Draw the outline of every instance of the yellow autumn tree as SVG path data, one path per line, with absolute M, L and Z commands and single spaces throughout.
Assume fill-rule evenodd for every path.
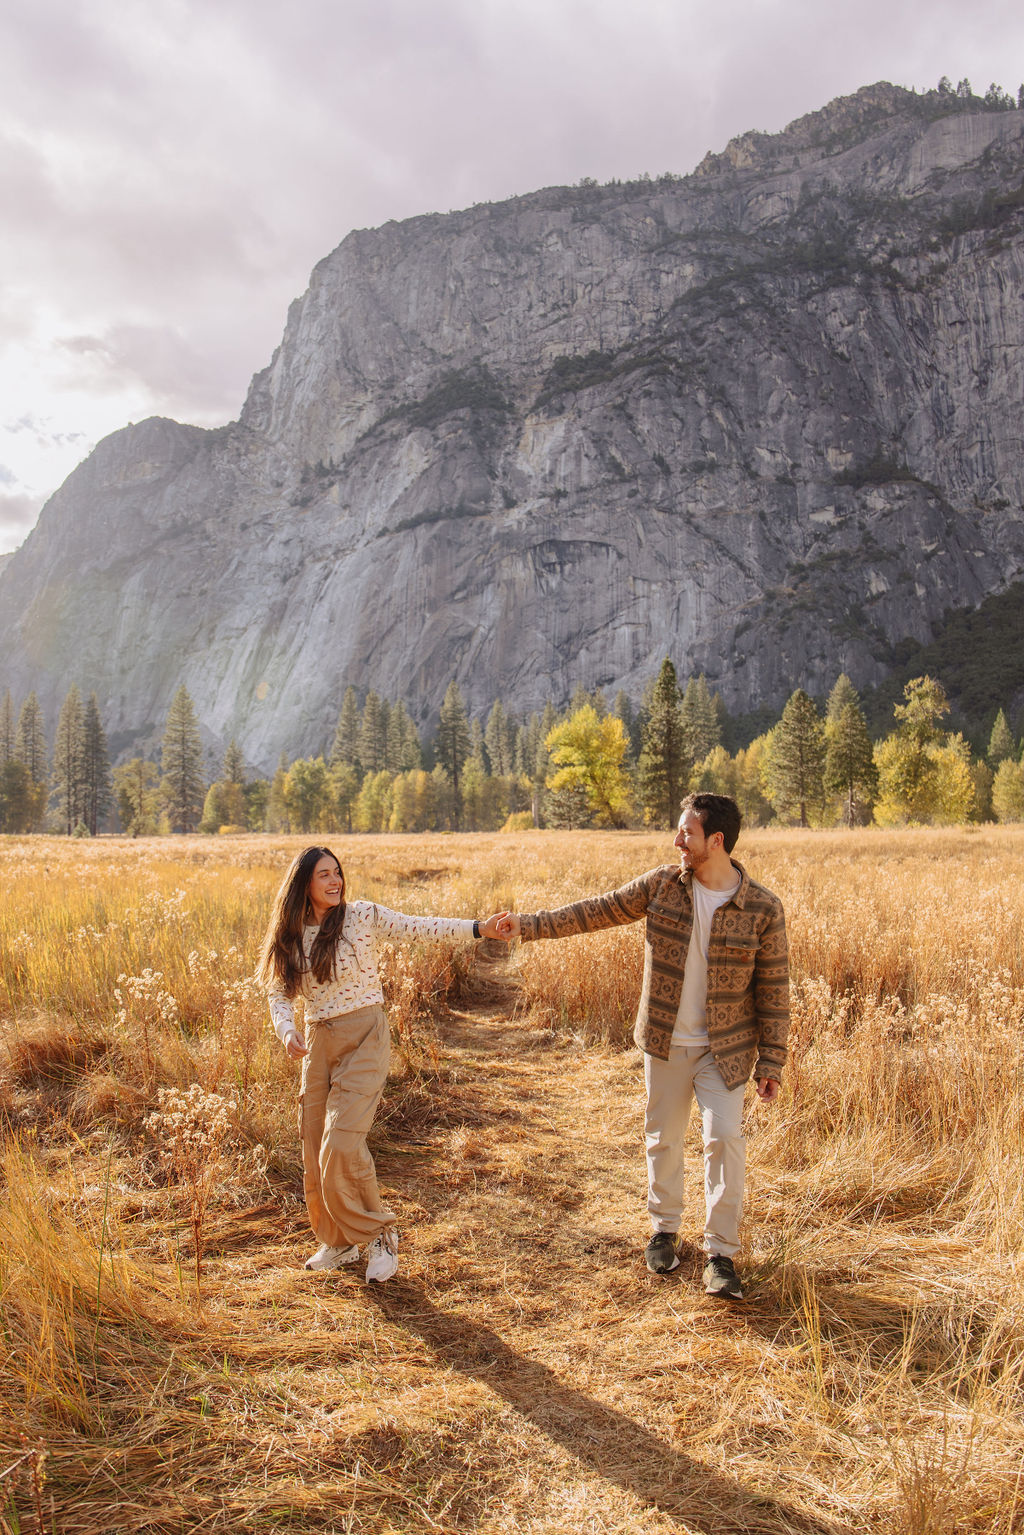
M 595 822 L 602 826 L 622 826 L 626 824 L 630 809 L 629 780 L 622 766 L 628 743 L 622 721 L 615 715 L 600 717 L 592 704 L 586 704 L 575 711 L 569 719 L 553 727 L 547 735 L 545 743 L 556 770 L 546 779 L 547 787 L 555 794 L 565 791 L 582 791 Z

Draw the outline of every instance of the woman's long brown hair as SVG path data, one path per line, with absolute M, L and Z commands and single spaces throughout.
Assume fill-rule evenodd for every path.
M 280 981 L 288 998 L 294 998 L 300 990 L 304 974 L 310 971 L 318 983 L 326 983 L 331 976 L 345 917 L 345 878 L 340 862 L 329 848 L 313 845 L 297 855 L 285 876 L 275 898 L 274 906 L 261 951 L 258 974 L 265 986 Z M 325 856 L 332 858 L 338 867 L 341 881 L 341 899 L 338 905 L 328 910 L 313 942 L 307 962 L 303 944 L 303 928 L 314 920 L 309 895 L 309 886 L 317 863 Z

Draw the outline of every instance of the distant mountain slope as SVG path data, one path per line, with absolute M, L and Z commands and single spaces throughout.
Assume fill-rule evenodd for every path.
M 949 610 L 969 610 L 1024 577 L 1024 111 L 992 111 L 878 84 L 828 106 L 777 135 L 746 134 L 684 178 L 542 191 L 513 201 L 353 233 L 316 268 L 268 368 L 255 378 L 239 422 L 211 433 L 156 418 L 107 438 L 48 503 L 34 532 L 0 574 L 0 682 L 20 694 L 35 686 L 51 716 L 71 681 L 96 692 L 119 745 L 147 742 L 183 680 L 212 740 L 238 739 L 250 760 L 270 769 L 280 752 L 318 751 L 329 739 L 346 683 L 404 700 L 423 723 L 454 676 L 476 709 L 498 696 L 519 711 L 567 697 L 576 682 L 638 692 L 668 653 L 682 672 L 704 670 L 734 710 L 781 703 L 795 685 L 824 692 L 841 668 L 866 687 L 886 678 L 900 642 L 928 644 Z

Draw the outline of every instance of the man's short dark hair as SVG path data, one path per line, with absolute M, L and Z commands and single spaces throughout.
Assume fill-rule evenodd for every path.
M 742 817 L 738 806 L 732 798 L 708 792 L 690 793 L 681 803 L 681 813 L 691 812 L 698 817 L 703 826 L 705 837 L 721 831 L 723 838 L 723 846 L 726 853 L 731 853 L 737 841 L 741 827 Z

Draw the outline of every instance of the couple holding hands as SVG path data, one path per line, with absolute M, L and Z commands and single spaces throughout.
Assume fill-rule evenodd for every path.
M 302 1062 L 299 1116 L 307 1210 L 319 1246 L 304 1268 L 323 1272 L 355 1261 L 366 1244 L 366 1282 L 390 1280 L 399 1266 L 395 1216 L 382 1203 L 366 1139 L 386 1081 L 391 1046 L 376 951 L 378 942 L 404 937 L 548 940 L 645 920 L 645 966 L 634 1039 L 643 1054 L 646 1092 L 645 1133 L 651 1237 L 645 1253 L 648 1270 L 662 1274 L 677 1268 L 682 1214 L 685 1134 L 694 1097 L 702 1115 L 705 1172 L 704 1287 L 711 1296 L 742 1300 L 742 1286 L 733 1261 L 738 1250 L 745 1170 L 742 1118 L 745 1084 L 753 1073 L 759 1099 L 768 1104 L 778 1097 L 788 1029 L 788 955 L 783 905 L 730 857 L 741 827 L 740 809 L 729 797 L 700 792 L 684 799 L 675 840 L 679 862 L 656 867 L 615 890 L 550 911 L 494 914 L 485 920 L 409 916 L 366 901 L 347 901 L 343 869 L 329 848 L 314 846 L 297 855 L 278 892 L 261 953 L 260 969 L 275 1029 L 289 1056 Z M 305 1035 L 296 1027 L 293 1002 L 303 997 Z

